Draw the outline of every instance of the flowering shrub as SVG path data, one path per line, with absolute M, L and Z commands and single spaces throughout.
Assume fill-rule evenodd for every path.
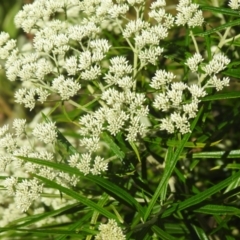
M 212 0 L 212 5 L 200 5 L 190 0 L 181 0 L 175 5 L 167 5 L 168 1 L 118 0 L 36 0 L 30 4 L 25 4 L 15 17 L 15 25 L 24 31 L 25 36 L 30 36 L 26 44 L 20 45 L 5 32 L 0 33 L 0 53 L 1 65 L 9 81 L 16 82 L 15 103 L 23 105 L 29 112 L 39 113 L 33 118 L 17 118 L 0 128 L 0 158 L 2 189 L 1 199 L 0 226 L 5 229 L 1 232 L 3 239 L 20 239 L 25 232 L 33 237 L 42 235 L 44 239 L 94 239 L 174 239 L 179 236 L 183 239 L 219 234 L 205 230 L 191 211 L 203 214 L 214 214 L 214 209 L 221 214 L 238 214 L 237 206 L 226 206 L 213 200 L 209 204 L 206 200 L 226 187 L 225 193 L 233 191 L 238 185 L 239 173 L 229 171 L 223 181 L 199 190 L 196 184 L 199 180 L 192 171 L 198 172 L 198 159 L 209 158 L 221 159 L 224 153 L 219 151 L 208 152 L 208 147 L 220 148 L 220 140 L 204 133 L 210 123 L 212 104 L 217 100 L 240 97 L 239 92 L 218 92 L 231 85 L 229 79 L 237 76 L 235 66 L 239 66 L 238 55 L 235 50 L 238 37 L 234 27 L 237 23 L 239 1 L 230 1 L 224 8 Z M 221 19 L 222 25 L 210 26 L 211 17 Z M 194 221 L 187 224 L 183 210 L 188 210 Z M 181 184 L 193 181 L 186 190 L 181 189 Z M 179 232 L 173 231 L 173 220 L 179 228 Z M 232 151 L 230 157 L 239 157 L 239 153 Z M 225 223 L 219 218 L 214 220 L 220 225 Z M 234 226 L 229 220 L 229 229 Z M 228 124 L 223 121 L 219 127 Z

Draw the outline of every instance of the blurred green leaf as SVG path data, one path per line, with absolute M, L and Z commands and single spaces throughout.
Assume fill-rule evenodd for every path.
M 240 150 L 233 150 L 231 151 L 219 151 L 207 152 L 203 152 L 193 153 L 192 157 L 195 158 L 240 158 Z
M 214 33 L 218 32 L 227 28 L 235 26 L 240 25 L 240 20 L 238 19 L 237 19 L 221 25 L 221 26 L 214 28 L 213 28 L 210 30 L 204 32 L 196 33 L 194 34 L 200 36 L 204 36 Z
M 230 92 L 222 93 L 209 96 L 208 96 L 201 98 L 201 101 L 211 101 L 218 100 L 229 99 L 240 98 L 240 91 L 232 91 Z
M 108 145 L 111 151 L 112 150 L 116 156 L 122 160 L 123 160 L 123 159 L 125 156 L 124 152 L 122 151 L 121 150 L 118 146 L 109 135 L 105 132 L 101 135 L 105 141 Z
M 234 215 L 236 214 L 240 214 L 240 209 L 235 207 L 230 206 L 214 205 L 209 204 L 199 208 L 199 209 L 194 210 L 194 212 L 203 213 L 201 214 L 217 215 L 221 215 L 230 214 Z

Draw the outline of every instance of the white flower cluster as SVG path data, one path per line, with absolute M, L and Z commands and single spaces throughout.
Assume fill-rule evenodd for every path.
M 207 95 L 206 88 L 213 87 L 218 91 L 229 84 L 229 78 L 219 79 L 220 72 L 226 68 L 230 61 L 223 53 L 215 54 L 209 62 L 204 62 L 204 58 L 198 53 L 187 59 L 185 64 L 197 77 L 197 84 L 188 84 L 178 80 L 178 76 L 173 73 L 163 69 L 159 65 L 159 59 L 163 54 L 164 50 L 162 42 L 166 40 L 171 29 L 175 26 L 186 25 L 190 28 L 202 26 L 204 19 L 198 5 L 189 0 L 180 0 L 176 8 L 177 13 L 176 17 L 167 12 L 165 0 L 151 1 L 147 19 L 142 8 L 149 6 L 142 0 L 81 0 L 36 0 L 31 4 L 26 4 L 15 18 L 15 23 L 27 33 L 31 33 L 33 37 L 31 48 L 26 51 L 27 45 L 18 50 L 16 40 L 11 40 L 7 33 L 0 33 L 0 54 L 7 77 L 10 81 L 20 80 L 21 87 L 15 93 L 15 101 L 23 105 L 31 110 L 36 106 L 36 102 L 44 103 L 49 98 L 59 101 L 67 101 L 74 106 L 87 111 L 81 114 L 79 120 L 80 130 L 79 145 L 74 154 L 65 156 L 69 165 L 76 168 L 84 174 L 100 175 L 108 170 L 108 159 L 102 158 L 111 154 L 100 153 L 101 147 L 107 147 L 103 140 L 103 133 L 115 136 L 122 134 L 127 142 L 136 142 L 148 133 L 146 121 L 150 122 L 149 111 L 150 104 L 164 116 L 160 121 L 160 130 L 165 130 L 169 133 L 179 132 L 183 134 L 190 132 L 190 120 L 196 116 L 201 98 Z M 17 203 L 22 211 L 27 211 L 32 202 L 37 199 L 43 190 L 42 185 L 34 179 L 29 178 L 31 172 L 65 185 L 76 185 L 78 181 L 75 176 L 71 176 L 65 173 L 20 160 L 15 156 L 22 156 L 42 159 L 55 162 L 62 161 L 53 152 L 53 148 L 57 143 L 58 132 L 55 123 L 51 122 L 40 123 L 29 129 L 24 119 L 16 119 L 12 126 L 12 132 L 7 124 L 0 129 L 0 168 L 8 170 L 11 175 L 10 164 L 15 164 L 23 169 L 26 180 L 18 181 L 16 177 L 7 178 L 5 186 L 10 194 L 15 195 Z M 113 220 L 109 220 L 108 224 L 101 224 L 96 239 L 126 239 L 121 230 Z M 107 38 L 113 32 L 107 32 L 106 22 L 110 28 L 116 28 L 120 36 Z M 235 10 L 238 6 L 240 1 L 230 1 L 229 6 Z M 149 77 L 144 75 L 149 65 L 156 65 L 150 67 Z M 150 87 L 155 91 L 152 95 L 145 92 Z M 120 43 L 124 42 L 123 46 L 116 46 L 116 42 Z M 81 97 L 81 93 L 85 94 L 83 101 Z M 27 140 L 30 135 L 31 145 Z M 134 19 L 132 12 L 137 14 Z M 44 151 L 40 146 L 46 146 Z M 131 13 L 131 18 L 129 18 L 129 9 Z M 80 106 L 84 102 L 84 107 Z
M 9 193 L 9 194 L 14 195 L 15 195 L 15 200 L 17 204 L 17 207 L 23 212 L 27 211 L 33 201 L 38 199 L 43 190 L 43 184 L 41 184 L 35 179 L 31 179 L 29 180 L 25 179 L 20 182 L 15 178 L 14 177 L 10 177 L 5 180 L 5 184 L 4 185 Z
M 228 4 L 228 6 L 232 9 L 237 10 L 240 6 L 240 1 L 238 0 L 230 0 Z
M 186 64 L 190 69 L 193 72 L 197 72 L 199 67 L 203 68 L 202 69 L 207 75 L 209 79 L 204 86 L 204 88 L 210 87 L 214 87 L 217 91 L 222 90 L 224 86 L 228 86 L 229 84 L 230 79 L 228 77 L 224 77 L 223 79 L 218 78 L 217 75 L 220 72 L 225 69 L 230 62 L 230 58 L 229 60 L 224 54 L 220 53 L 214 54 L 212 60 L 211 60 L 206 64 L 201 64 L 204 60 L 200 54 L 196 53 L 192 57 L 188 58 Z M 203 65 L 202 67 L 200 66 Z
M 26 119 L 15 119 L 12 124 L 12 130 L 7 124 L 0 128 L 0 168 L 11 174 L 16 174 L 18 168 L 25 172 L 18 177 L 30 177 L 28 174 L 36 174 L 57 182 L 62 185 L 76 185 L 78 180 L 75 176 L 71 176 L 68 174 L 54 170 L 53 169 L 29 162 L 26 162 L 17 158 L 19 156 L 42 159 L 50 161 L 54 161 L 54 154 L 46 149 L 52 150 L 49 145 L 56 143 L 57 137 L 56 127 L 53 122 L 37 124 L 32 130 L 26 123 Z M 42 185 L 36 180 L 28 178 L 21 182 L 18 181 L 17 178 L 13 176 L 9 178 L 6 178 L 5 185 L 9 195 L 15 196 L 15 201 L 18 208 L 22 211 L 27 211 L 34 200 L 38 199 L 43 189 Z M 48 144 L 44 149 L 39 148 L 39 141 Z M 31 143 L 27 142 L 31 139 Z
M 165 130 L 170 133 L 174 133 L 177 129 L 180 133 L 184 134 L 190 131 L 189 119 L 194 118 L 198 110 L 198 103 L 200 102 L 199 98 L 204 97 L 206 93 L 204 89 L 195 84 L 190 86 L 184 83 L 180 82 L 173 82 L 173 80 L 176 76 L 172 73 L 164 70 L 158 70 L 153 78 L 150 84 L 151 87 L 156 89 L 162 93 L 156 93 L 153 105 L 155 108 L 165 112 L 172 110 L 175 111 L 168 117 L 161 119 L 160 129 Z M 192 98 L 190 103 L 183 103 L 186 101 L 184 98 L 186 92 L 188 92 L 191 94 Z
M 178 5 L 177 6 L 176 11 L 177 9 L 178 13 L 176 17 L 176 21 L 175 21 L 177 25 L 183 25 L 187 24 L 190 27 L 202 26 L 204 19 L 202 15 L 202 11 L 198 9 L 199 7 L 199 5 L 194 3 L 190 3 L 193 1 L 189 0 L 180 0 Z
M 52 0 L 35 0 L 32 4 L 28 4 L 24 5 L 23 9 L 16 15 L 15 19 L 15 23 L 17 27 L 22 28 L 25 32 L 29 33 L 32 29 L 37 29 L 49 21 L 49 19 L 57 13 L 66 11 L 68 13 L 71 9 L 73 7 L 78 7 L 79 5 L 79 1 L 77 0 L 60 0 L 56 1 Z
M 199 78 L 198 83 L 189 85 L 182 82 L 176 82 L 172 81 L 177 77 L 173 73 L 162 70 L 156 71 L 155 75 L 152 79 L 150 86 L 160 92 L 156 94 L 153 104 L 154 107 L 164 112 L 169 112 L 173 111 L 168 117 L 161 119 L 160 129 L 165 130 L 169 133 L 173 133 L 177 130 L 183 134 L 190 132 L 190 128 L 189 119 L 196 117 L 198 109 L 198 105 L 203 97 L 207 95 L 205 89 L 211 87 L 216 88 L 217 91 L 222 90 L 224 86 L 228 86 L 230 80 L 227 76 L 222 79 L 216 77 L 218 73 L 226 68 L 230 61 L 224 54 L 220 53 L 214 55 L 212 59 L 206 64 L 203 63 L 204 59 L 199 53 L 195 53 L 193 56 L 187 59 L 186 64 L 192 72 L 196 73 Z M 189 96 L 189 92 L 192 98 L 188 100 L 184 96 Z M 207 74 L 203 75 L 201 70 L 202 70 Z M 205 84 L 202 83 L 204 79 Z
M 125 240 L 126 238 L 126 237 L 123 233 L 122 229 L 118 226 L 115 220 L 111 219 L 109 219 L 107 224 L 102 224 L 102 222 L 99 226 L 99 231 L 100 231 L 95 237 L 96 240 L 117 240 L 115 239 L 121 240 Z

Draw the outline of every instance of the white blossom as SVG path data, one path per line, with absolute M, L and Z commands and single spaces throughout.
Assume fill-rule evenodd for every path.
M 17 140 L 13 134 L 11 133 L 6 133 L 4 137 L 0 138 L 0 148 L 1 148 L 5 149 L 7 153 L 12 153 L 17 147 Z
M 57 139 L 57 133 L 55 123 L 51 122 L 47 123 L 41 123 L 37 124 L 33 130 L 32 134 L 38 139 L 43 142 L 47 144 L 50 143 L 55 143 Z
M 150 64 L 156 65 L 156 63 L 158 59 L 162 53 L 163 52 L 163 48 L 162 48 L 158 46 L 156 47 L 152 46 L 148 49 L 145 49 L 141 51 L 140 50 L 139 56 L 139 60 L 140 58 L 141 63 L 143 66 L 147 64 L 148 63 L 152 63 Z
M 81 73 L 81 78 L 84 80 L 89 80 L 87 81 L 94 80 L 98 79 L 98 78 L 101 74 L 101 70 L 99 66 L 95 65 L 96 66 L 91 66 L 90 68 L 86 70 Z
M 192 84 L 192 85 L 188 87 L 188 89 L 192 95 L 192 98 L 196 100 L 197 99 L 198 99 L 207 95 L 206 91 L 204 90 L 205 89 L 195 84 Z
M 3 45 L 9 40 L 10 36 L 9 34 L 5 32 L 1 32 L 0 35 L 0 47 Z
M 97 25 L 93 22 L 87 22 L 84 26 L 78 25 L 73 26 L 69 27 L 68 32 L 69 38 L 70 38 L 77 41 L 82 41 L 82 39 L 87 37 L 90 38 L 94 38 L 99 32 L 100 34 L 100 28 L 96 26 Z
M 209 85 L 215 87 L 217 91 L 218 91 L 222 90 L 224 86 L 229 86 L 229 81 L 230 81 L 229 77 L 224 77 L 222 80 L 216 77 L 218 76 L 214 75 L 209 79 L 211 80 L 208 80 L 207 85 Z
M 102 224 L 102 222 L 99 226 L 99 231 L 100 231 L 95 237 L 96 240 L 117 240 L 115 239 L 121 240 L 125 240 L 126 238 L 126 237 L 123 233 L 122 229 L 118 226 L 115 220 L 111 219 L 109 219 L 107 224 Z
M 120 4 L 115 4 L 109 9 L 108 14 L 109 14 L 111 18 L 117 18 L 121 15 L 127 14 L 125 13 L 129 10 L 129 6 L 126 4 L 118 5 Z
M 156 95 L 154 100 L 153 105 L 155 108 L 163 111 L 167 111 L 170 107 L 171 105 L 169 100 L 165 94 L 163 93 L 158 94 Z
M 82 146 L 90 152 L 94 152 L 97 151 L 98 147 L 99 149 L 99 144 L 100 138 L 96 136 L 91 136 L 93 137 L 85 137 L 80 140 L 80 146 Z
M 4 135 L 5 135 L 5 133 L 9 130 L 9 126 L 10 125 L 6 124 L 4 126 L 0 128 L 0 137 Z
M 42 80 L 43 80 L 45 76 L 53 72 L 54 72 L 53 66 L 51 62 L 48 60 L 44 58 L 39 59 L 36 63 L 36 70 L 35 75 L 37 79 Z
M 4 186 L 7 190 L 7 193 L 10 195 L 14 195 L 14 193 L 15 193 L 18 182 L 18 178 L 12 176 L 7 178 L 6 178 L 4 182 Z
M 240 1 L 238 0 L 230 0 L 228 4 L 228 6 L 232 9 L 237 10 L 240 6 Z
M 203 70 L 209 75 L 215 74 L 221 71 L 226 68 L 226 66 L 230 63 L 230 59 L 225 56 L 224 54 L 220 53 L 219 54 L 215 54 L 212 59 L 208 64 L 203 67 Z
M 142 29 L 147 28 L 151 27 L 149 26 L 151 25 L 147 22 L 143 21 L 139 18 L 137 20 L 133 20 L 128 23 L 125 27 L 124 31 L 123 32 L 123 36 L 124 38 L 128 38 L 132 36 L 134 34 L 139 33 Z
M 190 27 L 202 26 L 204 19 L 202 15 L 202 11 L 200 10 L 198 10 L 199 5 L 194 3 L 190 3 L 192 2 L 187 0 L 180 0 L 179 3 L 176 8 L 178 12 L 176 17 L 176 21 L 175 21 L 177 25 L 183 25 L 187 24 Z
M 173 73 L 165 71 L 166 70 L 158 70 L 155 73 L 155 75 L 152 79 L 151 83 L 150 84 L 151 87 L 156 89 L 160 89 L 166 85 L 167 84 L 171 83 L 176 76 Z
M 90 41 L 89 46 L 90 46 L 92 50 L 96 50 L 104 53 L 108 52 L 111 46 L 108 42 L 108 40 L 104 39 L 98 39 Z
M 15 135 L 18 136 L 19 136 L 25 132 L 26 119 L 14 119 L 13 123 L 13 127 L 15 131 Z
M 17 206 L 22 212 L 26 212 L 34 200 L 35 200 L 39 199 L 41 192 L 42 194 L 43 189 L 43 185 L 39 183 L 36 179 L 29 179 L 31 180 L 24 179 L 24 180 L 16 185 L 15 202 L 16 200 Z
M 84 153 L 86 154 L 81 154 L 80 157 L 80 159 L 76 166 L 79 170 L 81 172 L 85 174 L 83 175 L 86 175 L 90 173 L 91 169 L 91 157 L 90 153 Z
M 98 175 L 102 173 L 102 172 L 106 172 L 108 168 L 108 164 L 105 160 L 104 162 L 104 159 L 99 156 L 96 156 L 94 160 L 92 170 L 91 168 L 91 173 L 94 175 Z
M 189 120 L 191 118 L 192 118 L 196 117 L 198 109 L 198 101 L 194 101 L 188 104 L 184 104 L 183 107 L 183 111 L 186 116 L 188 115 Z
M 67 70 L 68 74 L 69 75 L 75 75 L 77 73 L 78 69 L 78 61 L 77 57 L 73 56 L 70 57 L 65 60 L 64 67 Z
M 204 60 L 200 54 L 199 53 L 195 53 L 192 57 L 188 58 L 186 63 L 185 64 L 189 67 L 192 72 L 197 72 L 199 64 Z
M 75 81 L 71 78 L 69 78 L 65 79 L 63 75 L 60 75 L 60 76 L 54 79 L 53 80 L 52 84 L 52 88 L 60 95 L 62 100 L 67 100 L 71 97 L 72 97 L 77 94 L 78 91 L 80 90 L 81 86 L 78 82 Z
M 150 9 L 154 9 L 164 7 L 166 6 L 166 1 L 164 0 L 157 0 L 153 2 L 152 1 L 150 8 Z

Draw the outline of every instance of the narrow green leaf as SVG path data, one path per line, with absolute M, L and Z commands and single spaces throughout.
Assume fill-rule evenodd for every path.
M 122 160 L 123 160 L 123 159 L 125 156 L 124 151 L 123 153 L 119 147 L 105 131 L 101 136 L 102 136 L 105 141 L 108 145 L 111 150 L 116 154 L 116 156 Z
M 234 181 L 240 177 L 240 171 L 219 183 L 208 189 L 203 192 L 200 192 L 200 193 L 193 196 L 180 203 L 174 205 L 168 209 L 162 214 L 162 218 L 164 218 L 170 215 L 174 212 L 177 211 L 181 211 L 185 209 L 200 203 L 218 192 L 225 188 Z
M 226 168 L 231 169 L 240 169 L 240 164 L 232 163 L 234 164 L 227 164 Z
M 207 145 L 210 146 L 214 146 L 221 142 L 222 140 L 221 138 L 220 140 L 210 143 L 207 144 L 202 142 L 186 142 L 184 146 L 186 148 L 203 148 Z M 150 139 L 152 138 L 145 138 L 144 140 L 145 142 L 149 142 L 160 146 L 161 142 L 162 144 L 162 139 L 156 138 Z M 167 146 L 171 147 L 175 147 L 179 146 L 180 142 L 181 141 L 175 140 L 168 140 L 166 144 Z
M 205 32 L 197 33 L 194 35 L 204 36 L 214 33 L 218 31 L 220 31 L 226 29 L 226 28 L 235 26 L 240 25 L 240 19 L 236 19 L 238 20 L 235 20 L 228 22 L 227 23 L 220 26 L 212 29 Z
M 240 91 L 234 92 L 235 91 L 231 92 L 233 91 L 225 93 L 224 93 L 212 95 L 213 96 L 207 96 L 201 99 L 201 101 L 211 101 L 218 100 L 229 99 L 240 98 Z
M 16 231 L 21 232 L 31 233 L 44 235 L 47 234 L 52 234 L 57 235 L 62 234 L 66 234 L 70 236 L 76 236 L 80 237 L 81 236 L 80 234 L 81 232 L 88 233 L 94 235 L 98 233 L 96 230 L 94 230 L 87 228 L 80 228 L 82 229 L 77 232 L 73 231 L 62 230 L 60 229 L 26 229 L 15 229 Z M 5 228 L 1 228 L 0 231 L 1 232 L 12 230 L 13 229 Z
M 41 220 L 61 214 L 61 213 L 73 208 L 79 205 L 79 203 L 75 203 L 63 207 L 59 209 L 44 213 L 32 215 L 18 219 L 14 221 L 13 221 L 6 226 L 9 227 L 15 227 L 13 228 L 25 227 L 29 225 L 33 224 Z
M 111 182 L 101 177 L 89 175 L 86 176 L 77 169 L 69 166 L 65 164 L 57 163 L 50 162 L 45 160 L 35 158 L 31 158 L 23 157 L 19 156 L 20 159 L 31 162 L 41 165 L 50 167 L 56 169 L 56 170 L 60 170 L 67 173 L 74 174 L 82 178 L 84 178 L 90 181 L 91 181 L 112 193 L 112 196 L 117 196 L 125 202 L 134 207 L 141 215 L 142 216 L 144 215 L 143 210 L 141 206 L 135 199 L 135 198 L 130 195 L 127 191 L 123 189 Z
M 192 157 L 195 158 L 240 158 L 240 150 L 233 150 L 231 151 L 219 151 L 209 152 L 205 152 L 193 153 Z
M 195 212 L 206 214 L 215 215 L 219 215 L 234 214 L 232 215 L 238 214 L 240 213 L 240 209 L 239 209 L 235 207 L 229 206 L 216 205 L 212 205 L 208 204 L 210 205 L 206 205 L 198 209 L 194 210 L 194 212 Z
M 101 207 L 97 204 L 95 203 L 85 196 L 82 196 L 76 192 L 68 188 L 64 187 L 60 185 L 55 182 L 40 176 L 36 175 L 36 177 L 46 184 L 52 187 L 53 188 L 57 189 L 62 192 L 69 196 L 70 196 L 85 205 L 107 217 L 107 218 L 114 219 L 117 221 L 118 221 L 117 217 L 113 214 L 107 210 Z
M 177 223 L 179 224 L 173 223 L 165 223 L 164 225 L 164 229 L 168 232 L 170 232 L 172 234 L 176 234 L 180 235 L 189 234 L 189 230 L 185 224 L 183 223 Z
M 224 75 L 232 77 L 239 79 L 240 77 L 240 70 L 238 69 L 228 69 L 228 70 L 223 72 L 223 76 Z
M 206 10 L 214 12 L 221 14 L 226 15 L 237 17 L 239 17 L 239 11 L 233 10 L 229 8 L 216 7 L 203 5 L 202 7 L 200 4 L 200 8 L 203 10 Z
M 178 239 L 174 237 L 169 234 L 165 231 L 161 229 L 155 225 L 151 228 L 152 230 L 160 239 L 165 240 L 176 240 Z
M 163 176 L 151 200 L 150 201 L 144 216 L 144 221 L 146 221 L 150 214 L 157 200 L 161 193 L 165 188 L 168 183 L 168 181 L 174 170 L 176 164 L 179 158 L 179 157 L 183 150 L 186 143 L 191 135 L 191 133 L 186 133 L 188 134 L 185 134 L 182 140 L 182 141 L 176 149 L 176 150 L 173 155 L 169 161 L 168 166 L 165 167 L 164 171 Z M 196 118 L 194 120 L 191 125 L 191 129 L 194 129 L 195 125 L 196 125 L 201 114 L 203 110 L 203 107 L 201 107 Z
M 192 224 L 190 224 L 194 227 L 193 228 L 195 231 L 197 235 L 199 240 L 209 240 L 209 239 L 205 233 L 205 231 L 203 229 Z
M 75 232 L 77 231 L 75 230 L 79 228 L 81 229 L 84 224 L 84 222 L 90 223 L 89 222 L 89 221 L 91 218 L 92 213 L 93 215 L 92 211 L 87 212 L 83 217 L 82 217 L 68 228 L 68 231 Z M 68 235 L 66 233 L 65 235 L 61 235 L 58 237 L 53 240 L 63 240 L 68 239 Z
M 134 142 L 129 142 L 135 153 L 139 161 L 140 163 L 141 161 L 141 159 L 137 148 Z
M 135 207 L 136 209 L 140 214 L 143 218 L 144 213 L 143 209 L 140 204 L 136 201 L 134 197 L 133 197 L 126 191 L 109 181 L 101 177 L 88 175 L 87 178 L 88 179 L 93 182 L 94 182 L 103 188 L 111 192 L 115 195 L 116 195 L 121 199 L 122 199 L 127 202 L 131 205 Z

